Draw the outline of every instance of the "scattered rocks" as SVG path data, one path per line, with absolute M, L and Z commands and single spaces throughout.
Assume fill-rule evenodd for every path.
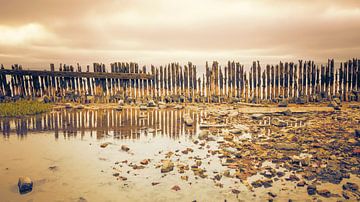
M 348 182 L 346 183 L 342 186 L 343 190 L 348 190 L 352 192 L 355 192 L 359 190 L 359 185 L 358 185 L 354 183 Z
M 30 178 L 25 176 L 26 177 L 20 177 L 18 181 L 18 186 L 20 194 L 23 194 L 31 192 L 33 188 L 33 182 Z

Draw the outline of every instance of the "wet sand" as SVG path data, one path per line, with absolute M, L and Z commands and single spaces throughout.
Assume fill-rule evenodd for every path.
M 349 109 L 346 104 L 341 112 L 336 112 L 331 108 L 324 106 L 311 106 L 307 107 L 291 106 L 287 108 L 218 105 L 188 106 L 183 110 L 167 109 L 150 109 L 141 111 L 135 106 L 126 108 L 122 111 L 117 111 L 113 105 L 93 105 L 81 110 L 59 108 L 47 114 L 19 119 L 0 119 L 2 135 L 0 139 L 0 193 L 1 201 L 170 201 L 265 201 L 271 199 L 278 201 L 286 201 L 290 199 L 297 201 L 316 200 L 333 201 L 344 200 L 341 186 L 347 182 L 360 183 L 358 175 L 359 156 L 353 156 L 352 150 L 331 159 L 332 153 L 325 147 L 320 152 L 324 153 L 321 158 L 303 143 L 300 150 L 285 151 L 272 148 L 280 140 L 284 141 L 299 142 L 305 128 L 315 128 L 317 122 L 316 117 L 338 117 L 334 125 L 343 123 L 345 136 L 335 140 L 332 135 L 340 128 L 332 128 L 323 131 L 323 135 L 318 136 L 319 141 L 341 141 L 346 137 L 346 148 L 357 149 L 359 143 L 347 143 L 352 139 L 350 126 L 360 119 L 359 109 Z M 308 195 L 306 186 L 297 186 L 300 180 L 286 180 L 293 174 L 303 180 L 302 175 L 315 164 L 319 167 L 333 163 L 342 164 L 345 160 L 353 163 L 347 172 L 350 178 L 343 178 L 340 184 L 310 180 L 305 181 L 309 184 L 317 184 L 317 189 L 328 189 L 334 196 L 328 198 L 320 195 Z M 18 176 L 29 176 L 34 182 L 34 190 L 28 194 L 20 195 L 17 186 Z M 271 169 L 284 172 L 284 176 L 271 177 L 271 186 L 255 188 L 252 182 L 269 179 L 260 173 Z M 299 170 L 298 165 L 293 163 L 295 158 L 301 154 L 312 154 L 311 164 Z M 173 172 L 161 173 L 161 166 L 164 159 L 171 160 L 174 164 Z M 239 124 L 249 127 L 248 131 L 233 135 L 229 131 Z M 204 122 L 211 124 L 225 124 L 224 128 L 199 129 Z M 189 114 L 194 120 L 194 126 L 185 126 L 183 120 L 184 114 Z M 285 127 L 272 126 L 272 120 L 278 118 L 287 123 Z M 265 115 L 261 120 L 253 120 L 250 116 L 254 113 L 261 113 Z M 210 134 L 206 139 L 198 137 L 206 129 Z M 278 113 L 290 109 L 294 114 L 285 116 Z M 149 158 L 149 163 L 143 166 L 140 162 Z M 125 152 L 120 148 L 124 145 L 131 149 Z M 291 159 L 279 158 L 279 155 L 287 155 Z M 344 120 L 349 114 L 353 114 L 351 120 Z M 181 189 L 177 191 L 171 189 L 176 185 Z M 332 124 L 327 120 L 323 119 L 324 124 Z M 356 200 L 356 193 L 349 200 Z M 328 133 L 332 138 L 324 137 Z M 309 145 L 313 145 L 306 136 Z M 180 169 L 188 165 L 189 169 Z M 297 141 L 293 136 L 300 136 Z M 199 174 L 199 169 L 206 171 Z M 103 148 L 104 143 L 110 143 Z

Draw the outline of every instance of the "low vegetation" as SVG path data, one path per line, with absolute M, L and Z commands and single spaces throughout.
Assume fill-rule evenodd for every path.
M 16 102 L 4 103 L 0 103 L 0 117 L 12 117 L 29 115 L 33 115 L 50 111 L 51 107 L 51 104 L 46 104 L 41 102 L 35 101 L 18 101 Z

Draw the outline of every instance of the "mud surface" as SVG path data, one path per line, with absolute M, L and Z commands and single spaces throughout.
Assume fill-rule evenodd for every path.
M 18 119 L 0 119 L 2 136 L 0 140 L 0 193 L 1 201 L 98 201 L 261 201 L 269 200 L 280 201 L 311 201 L 316 200 L 331 201 L 348 200 L 355 201 L 360 199 L 359 186 L 360 142 L 355 130 L 360 123 L 360 109 L 345 104 L 339 111 L 324 105 L 297 106 L 295 105 L 284 108 L 270 106 L 212 105 L 203 105 L 171 106 L 143 109 L 127 107 L 120 109 L 113 106 L 88 106 L 83 109 L 66 109 L 60 107 L 50 113 Z M 34 181 L 34 189 L 26 194 L 18 194 L 17 181 L 20 176 L 28 176 Z

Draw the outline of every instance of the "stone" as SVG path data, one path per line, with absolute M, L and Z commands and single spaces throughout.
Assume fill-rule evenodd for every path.
M 124 99 L 123 101 L 122 99 L 118 101 L 118 105 L 121 106 L 123 106 L 125 102 L 124 103 Z
M 102 148 L 106 148 L 109 144 L 112 144 L 109 142 L 105 142 L 107 143 L 103 143 L 99 146 Z
M 172 171 L 174 167 L 174 163 L 170 160 L 163 160 L 161 168 L 161 173 L 166 173 Z
M 301 147 L 297 144 L 293 143 L 278 143 L 274 145 L 274 148 L 278 150 L 289 150 L 287 151 L 294 150 L 299 150 L 300 148 Z
M 147 110 L 149 108 L 147 106 L 141 105 L 140 108 L 140 110 Z
M 271 124 L 278 127 L 286 127 L 287 125 L 287 123 L 277 118 L 273 118 L 271 121 Z
M 304 187 L 306 185 L 305 181 L 301 181 L 297 183 L 297 186 L 302 187 Z
M 295 104 L 305 104 L 306 103 L 306 99 L 303 97 L 298 97 L 295 102 L 297 103 Z
M 179 110 L 184 108 L 185 107 L 181 105 L 177 105 L 172 108 L 177 109 Z
M 175 191 L 178 191 L 182 189 L 177 185 L 176 185 L 171 188 L 171 189 Z
M 307 188 L 307 193 L 310 195 L 315 195 L 316 191 L 316 186 L 314 185 L 308 185 Z
M 252 113 L 251 118 L 256 120 L 260 120 L 264 117 L 266 116 L 263 114 L 253 114 Z
M 278 196 L 274 193 L 270 192 L 268 192 L 268 195 L 274 198 Z
M 257 180 L 251 183 L 251 185 L 255 188 L 261 187 L 263 185 L 261 180 Z
M 147 165 L 149 163 L 149 159 L 145 159 L 141 161 L 140 164 L 145 165 Z
M 30 178 L 25 176 L 26 177 L 20 177 L 18 181 L 18 186 L 20 194 L 23 194 L 31 192 L 33 188 L 33 182 Z
M 198 136 L 198 137 L 200 140 L 204 140 L 208 138 L 209 133 L 210 132 L 206 130 L 202 130 L 202 132 L 201 130 Z
M 232 193 L 238 195 L 236 194 L 240 194 L 240 190 L 236 189 L 232 189 Z
M 318 192 L 316 193 L 324 197 L 329 198 L 331 196 L 331 192 L 326 189 L 321 189 L 323 190 L 319 190 L 315 191 Z
M 155 104 L 154 100 L 149 100 L 147 104 L 147 107 L 156 107 L 156 102 Z
M 153 187 L 154 186 L 160 184 L 160 182 L 153 182 L 151 183 Z
M 283 100 L 279 102 L 278 107 L 288 107 L 288 102 L 285 100 Z
M 342 186 L 343 190 L 348 190 L 354 192 L 358 191 L 359 190 L 359 186 L 355 183 L 348 182 L 346 183 Z
M 184 121 L 187 126 L 192 126 L 194 124 L 194 120 L 192 119 L 190 115 L 186 114 L 185 114 L 183 118 L 184 118 Z
M 281 113 L 286 116 L 291 116 L 292 115 L 292 111 L 289 109 L 286 110 L 282 112 Z
M 121 150 L 128 152 L 130 149 L 128 146 L 124 145 L 122 145 L 121 148 Z
M 355 137 L 360 138 L 360 129 L 355 129 L 355 133 L 354 131 Z

